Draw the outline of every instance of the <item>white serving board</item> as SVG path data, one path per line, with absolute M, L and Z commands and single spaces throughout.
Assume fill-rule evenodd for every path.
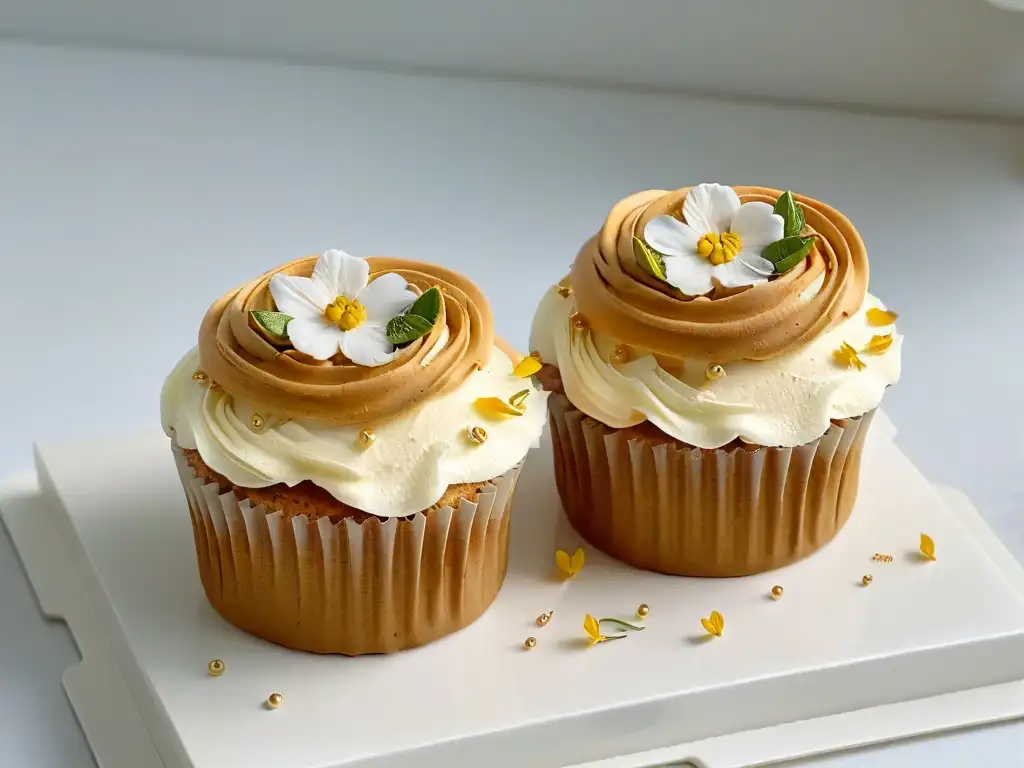
M 842 534 L 817 556 L 772 574 L 729 580 L 684 579 L 634 571 L 589 550 L 585 571 L 568 583 L 554 578 L 553 551 L 580 543 L 558 509 L 547 439 L 528 461 L 515 503 L 511 562 L 505 587 L 492 609 L 471 628 L 425 648 L 385 657 L 324 657 L 288 651 L 247 636 L 223 622 L 206 603 L 196 575 L 190 524 L 166 440 L 159 432 L 102 441 L 39 446 L 37 476 L 11 485 L 1 507 L 45 613 L 67 619 L 84 659 L 65 675 L 65 686 L 102 768 L 229 768 L 233 766 L 288 768 L 451 766 L 615 766 L 675 766 L 687 760 L 712 768 L 770 762 L 1024 715 L 1024 574 L 961 495 L 935 490 L 893 444 L 891 424 L 877 418 L 865 454 L 859 506 Z M 619 641 L 586 648 L 582 624 L 584 613 L 628 619 L 641 601 L 652 606 L 646 630 Z M 705 639 L 699 620 L 715 608 L 727 618 L 724 637 Z M 936 541 L 938 562 L 926 563 L 915 555 L 921 531 Z M 204 670 L 212 657 L 224 659 L 228 672 L 214 680 Z M 271 691 L 285 694 L 284 707 L 272 712 L 260 706 Z M 536 628 L 536 615 L 555 609 L 550 626 Z M 774 583 L 786 588 L 782 601 L 767 597 Z M 893 554 L 894 563 L 872 562 L 874 552 Z M 521 649 L 527 635 L 538 637 L 535 651 Z M 859 585 L 867 571 L 875 576 L 870 588 Z

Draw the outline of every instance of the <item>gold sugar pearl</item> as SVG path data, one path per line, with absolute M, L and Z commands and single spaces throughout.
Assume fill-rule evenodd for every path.
M 537 617 L 536 621 L 537 627 L 543 627 L 549 623 L 553 615 L 554 610 L 544 613 L 543 613 Z
M 223 661 L 219 659 L 213 659 L 208 664 L 208 673 L 210 676 L 217 677 L 221 676 L 225 671 L 226 667 Z
M 868 586 L 872 583 L 873 579 L 872 575 L 870 573 L 863 576 L 861 581 L 863 586 Z
M 574 329 L 582 331 L 587 329 L 589 326 L 588 322 L 584 316 L 578 312 L 574 312 L 571 317 L 571 323 Z
M 640 618 L 646 618 L 649 614 L 650 610 L 648 604 L 640 604 L 636 610 L 636 615 Z
M 272 709 L 276 709 L 280 707 L 283 703 L 283 695 L 279 693 L 273 693 L 266 699 L 266 704 L 267 708 Z
M 536 638 L 531 636 L 526 639 L 524 643 L 524 648 L 528 650 L 536 648 L 537 642 Z
M 783 587 L 779 585 L 774 585 L 771 590 L 771 596 L 773 600 L 778 600 L 783 596 L 784 592 Z
M 622 344 L 616 346 L 613 351 L 610 358 L 611 362 L 615 364 L 621 364 L 629 362 L 633 359 L 634 355 L 633 350 L 629 345 Z
M 196 370 L 192 375 L 192 380 L 199 382 L 204 382 L 208 380 L 208 375 L 204 371 L 200 370 Z
M 248 428 L 252 431 L 257 433 L 263 430 L 265 423 L 264 418 L 257 413 L 254 413 L 248 421 Z
M 705 376 L 707 380 L 712 381 L 720 378 L 725 375 L 725 369 L 719 364 L 709 364 L 705 371 Z
M 467 436 L 469 440 L 477 444 L 483 444 L 487 439 L 488 435 L 485 429 L 479 426 L 475 426 L 467 429 Z
M 360 444 L 364 449 L 369 447 L 375 442 L 375 432 L 371 429 L 367 428 L 362 430 L 359 434 L 358 439 Z

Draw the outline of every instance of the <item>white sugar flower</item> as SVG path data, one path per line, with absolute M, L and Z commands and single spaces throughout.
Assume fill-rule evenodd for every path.
M 726 287 L 736 287 L 763 283 L 774 273 L 774 264 L 760 256 L 765 247 L 783 237 L 784 219 L 773 212 L 773 207 L 763 202 L 742 203 L 733 188 L 717 184 L 702 184 L 688 191 L 683 206 L 684 223 L 669 215 L 658 216 L 647 223 L 644 232 L 645 242 L 664 256 L 666 280 L 687 295 L 696 296 L 709 292 L 713 288 L 712 277 Z
M 338 250 L 328 250 L 318 258 L 311 277 L 276 275 L 271 278 L 269 287 L 278 310 L 292 317 L 287 326 L 288 337 L 295 349 L 318 360 L 328 360 L 340 351 L 354 363 L 365 366 L 374 367 L 386 364 L 395 357 L 395 348 L 386 335 L 387 322 L 408 308 L 417 297 L 404 278 L 394 273 L 386 273 L 369 284 L 369 265 L 367 261 Z

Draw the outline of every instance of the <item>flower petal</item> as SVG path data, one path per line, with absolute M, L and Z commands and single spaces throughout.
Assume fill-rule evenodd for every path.
M 693 228 L 671 216 L 663 215 L 655 218 L 648 222 L 644 229 L 644 241 L 659 253 L 669 256 L 693 255 L 696 251 L 696 246 L 699 236 Z
M 775 271 L 775 267 L 773 263 L 759 255 L 760 250 L 754 249 L 748 249 L 744 240 L 744 247 L 736 257 L 736 261 L 742 261 L 744 265 L 754 272 L 766 277 L 773 275 Z
M 326 360 L 338 353 L 341 348 L 341 342 L 345 334 L 341 329 L 318 316 L 317 318 L 296 318 L 290 321 L 287 328 L 290 340 L 295 349 L 318 360 Z
M 333 300 L 334 296 L 328 296 L 319 283 L 309 278 L 284 275 L 278 274 L 271 278 L 269 288 L 278 311 L 286 314 L 294 318 L 315 318 L 320 316 L 329 302 Z
M 700 184 L 689 191 L 686 196 L 683 207 L 684 218 L 691 227 L 696 230 L 699 237 L 708 232 L 722 233 L 728 231 L 733 218 L 740 206 L 740 201 L 736 192 L 730 187 L 717 184 Z
M 784 234 L 784 221 L 782 217 L 774 213 L 772 206 L 762 202 L 748 202 L 740 206 L 731 220 L 731 231 L 742 237 L 744 249 L 750 248 L 758 253 L 769 244 L 783 238 Z
M 357 298 L 367 311 L 367 320 L 376 324 L 386 324 L 388 320 L 403 313 L 418 297 L 409 289 L 407 281 L 397 273 L 386 273 L 376 278 L 359 293 Z
M 738 257 L 727 263 L 713 267 L 713 276 L 724 286 L 729 288 L 760 284 L 768 281 L 767 277 L 755 271 Z
M 395 358 L 396 350 L 392 343 L 387 339 L 386 330 L 383 326 L 374 325 L 368 322 L 364 323 L 351 331 L 344 332 L 341 341 L 341 351 L 354 363 L 369 367 L 375 367 L 387 364 Z
M 314 267 L 312 278 L 314 282 L 318 283 L 329 297 L 327 301 L 333 301 L 338 295 L 354 300 L 367 285 L 369 274 L 369 265 L 366 260 L 336 249 L 332 249 L 323 253 L 318 259 Z
M 695 254 L 688 254 L 682 256 L 665 258 L 666 280 L 685 294 L 691 296 L 703 295 L 713 288 L 711 277 L 715 268 L 706 260 Z

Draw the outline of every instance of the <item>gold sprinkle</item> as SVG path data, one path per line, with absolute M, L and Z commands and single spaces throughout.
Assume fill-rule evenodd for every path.
M 879 562 L 889 563 L 893 561 L 893 556 L 886 554 L 878 553 L 874 553 L 872 560 Z
M 636 608 L 636 613 L 637 617 L 642 619 L 648 616 L 650 610 L 648 604 L 641 604 Z
M 923 557 L 931 561 L 936 561 L 935 550 L 935 545 L 931 537 L 923 533 L 920 536 L 920 551 Z
M 862 350 L 862 352 L 870 354 L 880 354 L 886 351 L 891 345 L 893 341 L 892 333 L 884 335 L 874 335 Z
M 536 638 L 531 636 L 531 637 L 526 638 L 524 644 L 524 648 L 528 650 L 536 648 L 537 642 Z
M 209 384 L 209 389 L 211 392 L 220 391 L 221 389 L 220 385 L 215 382 L 211 381 L 210 386 Z
M 467 429 L 467 437 L 473 442 L 477 444 L 481 444 L 485 442 L 488 436 L 486 431 L 483 427 L 475 426 Z
M 226 667 L 223 661 L 219 659 L 213 659 L 208 664 L 208 673 L 210 676 L 217 677 L 221 676 L 225 671 Z
M 539 355 L 535 354 L 531 355 L 522 359 L 513 369 L 512 376 L 520 378 L 528 378 L 539 372 L 542 366 Z
M 871 308 L 864 314 L 869 325 L 876 326 L 885 326 L 893 324 L 896 320 L 898 316 L 896 313 L 879 308 Z
M 536 621 L 537 626 L 540 627 L 546 626 L 550 621 L 553 615 L 554 610 L 540 614 L 537 618 Z
M 863 586 L 868 586 L 872 583 L 873 579 L 872 575 L 870 573 L 863 576 L 861 581 Z
M 248 428 L 255 433 L 261 432 L 265 426 L 265 422 L 262 416 L 255 412 L 248 421 Z
M 613 364 L 621 364 L 629 362 L 634 359 L 634 351 L 629 345 L 621 344 L 615 347 L 611 355 L 610 359 Z
M 280 707 L 283 703 L 283 695 L 279 693 L 273 693 L 266 699 L 266 704 L 267 708 L 272 709 L 276 709 Z
M 701 623 L 704 628 L 709 634 L 721 637 L 724 630 L 724 617 L 717 611 L 712 611 L 709 617 L 701 619 Z
M 773 600 L 778 600 L 783 596 L 784 592 L 783 587 L 779 585 L 774 585 L 771 590 L 771 596 Z
M 709 364 L 705 370 L 705 378 L 710 381 L 716 380 L 726 375 L 724 367 L 719 364 Z
M 196 370 L 192 375 L 192 380 L 199 382 L 204 382 L 208 380 L 208 375 L 204 371 L 200 370 Z
M 511 406 L 517 410 L 521 411 L 525 410 L 525 403 L 531 391 L 530 389 L 524 389 L 512 395 L 508 401 Z
M 585 330 L 589 328 L 589 324 L 585 317 L 580 312 L 574 312 L 570 318 L 573 328 L 580 331 Z
M 837 350 L 833 353 L 835 361 L 842 367 L 847 368 L 854 368 L 857 370 L 862 370 L 867 366 L 859 357 L 855 349 L 848 343 L 844 341 Z
M 572 289 L 569 277 L 566 277 L 557 284 L 555 289 L 559 296 L 563 298 L 567 298 L 572 295 Z
M 370 447 L 374 442 L 376 437 L 374 432 L 371 428 L 367 428 L 360 431 L 358 438 L 359 443 L 364 449 Z

